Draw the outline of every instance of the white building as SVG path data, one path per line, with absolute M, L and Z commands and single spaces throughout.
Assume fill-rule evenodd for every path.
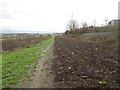
M 116 20 L 113 20 L 109 22 L 108 21 L 108 25 L 120 25 L 120 19 Z

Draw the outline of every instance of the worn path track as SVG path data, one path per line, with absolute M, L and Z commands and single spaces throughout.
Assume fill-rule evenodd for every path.
M 36 75 L 32 77 L 32 81 L 27 82 L 25 86 L 23 87 L 26 88 L 53 88 L 54 86 L 53 80 L 54 78 L 54 74 L 53 76 L 52 71 L 51 67 L 52 69 L 51 63 L 52 65 L 53 55 L 53 47 L 54 43 L 53 45 L 54 42 L 52 42 L 51 45 L 48 46 L 44 52 L 48 52 L 42 57 L 44 58 L 41 58 L 38 62 L 37 69 L 36 67 L 36 72 L 33 74 Z

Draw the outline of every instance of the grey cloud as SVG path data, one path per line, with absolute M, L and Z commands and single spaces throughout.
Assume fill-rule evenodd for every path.
M 24 11 L 14 11 L 14 13 L 21 14 L 25 14 L 33 16 L 37 15 L 35 14 L 30 12 Z
M 8 6 L 12 4 L 9 2 L 4 2 L 0 4 L 0 9 L 1 7 L 0 12 L 0 19 L 15 19 L 10 13 L 7 9 L 10 7 Z
M 2 13 L 2 15 L 0 15 L 0 19 L 14 19 L 11 15 Z

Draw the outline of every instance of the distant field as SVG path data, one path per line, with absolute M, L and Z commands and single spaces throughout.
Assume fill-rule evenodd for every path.
M 48 40 L 46 40 L 39 44 L 34 45 L 29 48 L 21 50 L 14 51 L 10 53 L 3 54 L 2 57 L 2 84 L 3 86 L 1 87 L 5 88 L 9 88 L 13 87 L 18 83 L 30 77 L 30 73 L 28 72 L 33 72 L 35 67 L 36 67 L 38 59 L 39 59 L 43 56 L 45 52 L 44 51 L 47 47 L 54 39 L 54 37 L 49 38 Z
M 5 39 L 7 40 L 2 40 L 2 44 L 3 52 L 11 52 L 18 49 L 23 49 L 31 47 L 29 46 L 31 45 L 41 43 L 41 41 L 45 40 L 51 37 L 52 36 L 45 35 L 47 36 L 38 35 L 40 36 L 35 35 L 37 36 L 33 35 L 35 36 L 23 37 L 11 38 Z
M 0 39 L 1 40 L 7 40 L 5 39 Z

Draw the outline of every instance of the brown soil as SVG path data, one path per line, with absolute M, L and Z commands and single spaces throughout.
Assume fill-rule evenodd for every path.
M 83 41 L 76 41 L 69 38 L 61 37 L 60 36 L 55 38 L 54 46 L 54 50 L 53 52 L 55 57 L 53 62 L 52 67 L 54 71 L 55 77 L 55 87 L 60 88 L 94 88 L 98 87 L 103 88 L 117 88 L 119 87 L 118 82 L 119 73 L 118 68 L 118 48 L 116 47 L 114 47 L 100 43 L 87 42 Z

